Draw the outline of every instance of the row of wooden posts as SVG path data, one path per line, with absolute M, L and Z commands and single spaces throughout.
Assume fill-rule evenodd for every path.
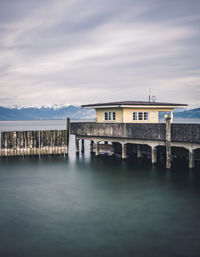
M 50 130 L 28 131 L 17 131 L 1 132 L 1 148 L 0 153 L 1 157 L 30 156 L 53 155 L 67 155 L 69 147 L 69 136 L 70 120 L 68 117 L 66 128 L 65 130 Z

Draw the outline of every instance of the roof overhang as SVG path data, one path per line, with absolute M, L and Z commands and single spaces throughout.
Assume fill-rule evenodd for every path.
M 90 108 L 97 109 L 114 108 L 128 108 L 143 109 L 141 108 L 148 109 L 166 109 L 183 108 L 187 106 L 188 105 L 172 105 L 174 106 L 170 105 L 166 106 L 167 105 L 91 105 L 89 106 L 80 106 L 83 108 Z

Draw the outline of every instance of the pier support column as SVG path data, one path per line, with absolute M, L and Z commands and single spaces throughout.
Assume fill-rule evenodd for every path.
M 92 139 L 90 142 L 90 151 L 91 153 L 94 152 L 94 141 Z
M 141 158 L 142 156 L 141 149 L 141 145 L 137 145 L 137 158 Z
M 194 168 L 194 150 L 189 150 L 189 167 L 190 169 Z
M 156 147 L 152 147 L 151 149 L 152 157 L 152 164 L 158 163 L 157 162 L 157 151 Z
M 83 154 L 85 149 L 84 148 L 84 139 L 82 139 L 81 142 L 81 151 Z
M 166 168 L 169 169 L 171 168 L 171 118 L 167 118 L 166 121 Z
M 127 157 L 127 155 L 126 144 L 122 143 L 122 159 L 126 159 Z
M 99 142 L 96 142 L 96 150 L 95 155 L 98 156 L 99 154 Z
M 76 152 L 78 155 L 79 151 L 79 140 L 75 135 L 75 140 Z

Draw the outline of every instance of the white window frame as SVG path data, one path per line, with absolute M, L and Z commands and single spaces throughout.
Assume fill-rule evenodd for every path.
M 133 112 L 133 120 L 138 120 L 138 112 Z
M 133 121 L 148 121 L 149 119 L 149 112 L 133 112 Z
M 116 112 L 110 111 L 108 112 L 104 112 L 104 121 L 115 121 L 116 119 Z

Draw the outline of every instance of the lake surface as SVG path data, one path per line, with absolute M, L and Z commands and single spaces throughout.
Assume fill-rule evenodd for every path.
M 199 167 L 191 171 L 187 169 L 185 163 L 179 163 L 168 172 L 162 165 L 152 166 L 150 160 L 144 159 L 140 160 L 130 159 L 123 161 L 116 157 L 105 155 L 97 158 L 89 153 L 89 142 L 87 142 L 85 155 L 76 156 L 74 148 L 74 137 L 71 137 L 69 156 L 65 158 L 59 157 L 8 159 L 0 159 L 0 256 L 13 257 L 45 257 L 79 256 L 96 257 L 133 257 L 200 257 L 200 171 Z M 16 122 L 0 122 L 0 130 L 58 129 L 65 129 L 65 121 L 26 121 Z

